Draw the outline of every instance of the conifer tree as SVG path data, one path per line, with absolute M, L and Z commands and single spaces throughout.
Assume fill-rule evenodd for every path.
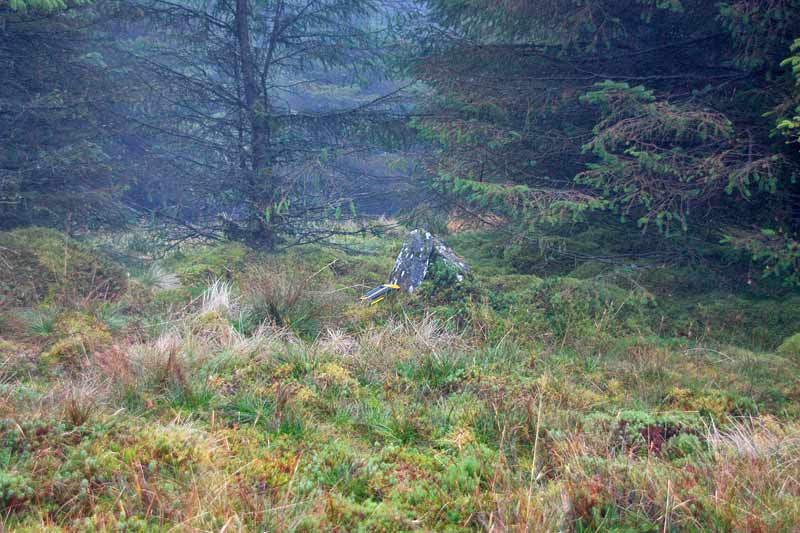
M 0 228 L 33 223 L 63 226 L 68 218 L 85 224 L 118 223 L 124 218 L 117 200 L 130 180 L 121 166 L 128 150 L 119 140 L 125 125 L 112 113 L 114 108 L 125 96 L 130 89 L 116 82 L 111 66 L 100 52 L 102 44 L 92 32 L 92 24 L 99 15 L 91 6 L 64 3 L 60 0 L 14 0 L 0 3 L 0 154 Z
M 435 188 L 473 209 L 492 209 L 511 221 L 510 228 L 535 240 L 548 231 L 548 225 L 566 221 L 623 221 L 622 231 L 644 231 L 679 238 L 681 248 L 722 240 L 769 266 L 771 251 L 753 248 L 752 232 L 786 237 L 776 246 L 785 251 L 800 230 L 800 202 L 795 177 L 800 161 L 798 150 L 785 142 L 793 127 L 786 98 L 795 85 L 785 60 L 800 29 L 800 3 L 793 1 L 743 0 L 717 3 L 693 0 L 623 2 L 616 0 L 567 1 L 563 0 L 480 2 L 453 0 L 428 0 L 433 23 L 412 70 L 434 90 L 415 125 L 438 149 L 428 163 Z
M 183 185 L 181 204 L 194 203 L 193 214 L 197 226 L 269 249 L 278 245 L 314 241 L 330 236 L 335 230 L 321 222 L 338 212 L 348 212 L 353 199 L 340 194 L 340 189 L 324 182 L 333 176 L 329 163 L 338 156 L 360 148 L 358 132 L 369 130 L 371 122 L 381 119 L 390 99 L 373 100 L 380 87 L 381 48 L 388 38 L 378 5 L 370 0 L 326 0 L 214 1 L 198 4 L 160 0 L 140 0 L 133 11 L 144 13 L 144 24 L 134 16 L 130 28 L 148 27 L 147 39 L 133 38 L 123 45 L 133 62 L 157 80 L 152 89 L 160 104 L 133 112 L 143 129 L 158 137 L 161 151 L 175 155 L 172 181 Z M 313 103 L 324 93 L 350 92 L 351 97 L 334 97 L 319 106 Z

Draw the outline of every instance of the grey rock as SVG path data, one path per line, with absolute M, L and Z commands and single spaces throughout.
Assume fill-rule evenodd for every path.
M 451 248 L 444 244 L 441 240 L 434 236 L 433 238 L 434 248 L 433 255 L 437 256 L 450 266 L 454 268 L 458 271 L 458 277 L 459 281 L 463 281 L 463 274 L 469 272 L 470 268 L 463 259 L 456 254 Z
M 439 239 L 426 231 L 417 229 L 411 232 L 407 240 L 399 253 L 389 277 L 389 283 L 399 285 L 401 290 L 410 293 L 414 292 L 421 284 L 427 274 L 430 262 L 438 257 L 459 272 L 458 279 L 463 281 L 463 274 L 469 271 L 469 266 L 447 246 Z

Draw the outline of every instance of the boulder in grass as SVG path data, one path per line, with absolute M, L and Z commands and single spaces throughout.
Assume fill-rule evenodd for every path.
M 470 270 L 465 261 L 439 239 L 426 231 L 418 229 L 411 232 L 407 240 L 399 253 L 389 278 L 389 284 L 398 285 L 402 291 L 413 293 L 421 284 L 428 273 L 429 265 L 435 260 L 440 260 L 457 272 L 457 277 L 460 282 L 464 276 Z

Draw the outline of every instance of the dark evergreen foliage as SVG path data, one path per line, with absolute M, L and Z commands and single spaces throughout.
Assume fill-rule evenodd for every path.
M 606 212 L 631 223 L 631 231 L 653 227 L 685 248 L 710 240 L 743 249 L 769 272 L 792 277 L 798 266 L 799 193 L 795 178 L 800 163 L 792 114 L 797 98 L 791 71 L 790 46 L 800 30 L 800 3 L 747 0 L 719 3 L 693 0 L 621 2 L 616 0 L 471 2 L 430 0 L 434 23 L 413 70 L 434 89 L 425 111 L 416 123 L 421 133 L 440 147 L 429 163 L 436 189 L 466 202 L 470 209 L 488 209 L 510 218 L 514 232 L 540 237 L 550 223 L 599 220 L 589 213 Z
M 128 181 L 125 177 L 130 170 L 121 166 L 128 158 L 128 147 L 120 141 L 125 125 L 113 111 L 130 90 L 115 78 L 114 68 L 100 52 L 103 46 L 101 35 L 92 30 L 98 16 L 97 10 L 58 2 L 13 2 L 10 6 L 0 2 L 0 158 L 0 228 L 32 223 L 64 226 L 70 219 L 74 224 L 120 223 L 122 215 L 114 203 Z

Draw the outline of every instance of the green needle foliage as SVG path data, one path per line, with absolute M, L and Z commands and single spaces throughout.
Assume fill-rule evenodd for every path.
M 652 242 L 663 238 L 684 252 L 701 256 L 721 241 L 744 266 L 752 262 L 764 273 L 797 284 L 800 197 L 796 178 L 800 156 L 797 150 L 797 45 L 793 43 L 800 31 L 800 3 L 743 0 L 717 3 L 698 0 L 621 2 L 616 0 L 466 2 L 458 0 L 428 0 L 435 26 L 424 36 L 411 70 L 432 89 L 415 128 L 436 147 L 427 163 L 432 188 L 468 213 L 491 213 L 512 232 L 542 244 L 559 224 L 622 222 L 619 233 L 652 232 Z

